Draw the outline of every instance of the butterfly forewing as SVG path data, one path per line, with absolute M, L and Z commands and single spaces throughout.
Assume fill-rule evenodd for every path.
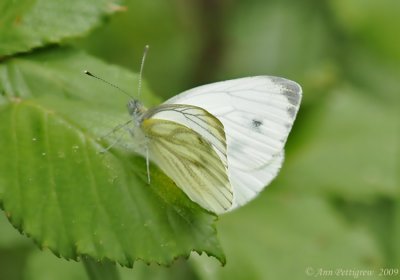
M 283 148 L 296 116 L 301 100 L 301 87 L 295 82 L 282 78 L 267 76 L 258 76 L 225 81 L 207 85 L 192 89 L 178 95 L 168 100 L 166 104 L 183 104 L 197 106 L 203 108 L 221 121 L 224 127 L 227 143 L 228 172 L 235 195 L 233 208 L 246 203 L 257 195 L 277 174 L 282 164 L 284 155 Z
M 150 153 L 150 157 L 189 197 L 192 200 L 204 208 L 218 214 L 226 211 L 232 206 L 233 196 L 226 166 L 211 143 L 204 137 L 193 129 L 186 126 L 170 120 L 156 118 L 157 114 L 153 114 L 153 116 L 142 121 L 141 127 L 143 132 L 148 139 L 148 148 Z M 182 113 L 173 111 L 179 115 Z M 224 139 L 222 144 L 226 146 Z

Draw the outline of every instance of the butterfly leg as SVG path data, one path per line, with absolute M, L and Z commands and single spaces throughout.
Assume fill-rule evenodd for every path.
M 126 122 L 116 126 L 111 131 L 106 134 L 102 136 L 97 138 L 97 140 L 100 140 L 107 137 L 121 129 L 124 128 L 129 130 L 129 128 L 127 127 L 133 120 L 131 119 Z M 100 153 L 104 153 L 111 149 L 113 146 L 120 142 L 124 135 L 123 134 L 119 134 L 121 135 L 113 142 L 108 146 L 102 150 L 101 149 Z
M 111 130 L 111 131 L 100 137 L 97 139 L 102 139 L 107 137 L 112 134 L 116 132 L 120 129 L 125 127 L 133 121 L 132 119 L 131 119 L 126 122 L 118 125 Z
M 104 153 L 111 149 L 113 146 L 120 142 L 123 136 L 123 134 L 121 134 L 117 139 L 108 146 L 100 151 L 99 153 Z
M 151 181 L 150 178 L 150 164 L 149 155 L 149 151 L 147 143 L 147 139 L 144 139 L 146 140 L 140 143 L 137 143 L 138 147 L 141 147 L 143 145 L 145 150 L 146 156 L 146 165 L 147 175 L 148 183 L 149 185 Z M 135 136 L 134 131 L 128 127 L 127 129 L 133 138 Z
M 150 168 L 149 155 L 149 151 L 147 143 L 146 145 L 146 162 L 147 172 L 148 180 L 148 184 L 150 184 Z

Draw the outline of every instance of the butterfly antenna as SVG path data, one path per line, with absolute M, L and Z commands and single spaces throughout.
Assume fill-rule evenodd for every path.
M 127 92 L 121 88 L 101 78 L 97 76 L 86 70 L 85 69 L 84 74 L 85 74 L 89 76 L 99 80 L 119 90 L 123 93 L 129 97 L 131 98 L 129 99 L 133 99 L 133 97 Z
M 144 49 L 144 52 L 142 57 L 140 69 L 138 83 L 138 98 L 140 97 L 142 85 L 142 77 L 144 65 L 145 60 L 149 49 L 149 45 L 146 45 Z

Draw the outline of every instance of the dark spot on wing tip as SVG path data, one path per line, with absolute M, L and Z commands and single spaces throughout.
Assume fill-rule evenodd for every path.
M 292 105 L 297 106 L 299 105 L 301 99 L 301 95 L 302 91 L 301 86 L 297 83 L 293 81 L 284 78 L 278 77 L 274 77 L 273 76 L 272 81 L 280 85 L 282 89 L 282 93 L 288 100 Z
M 287 111 L 290 117 L 294 119 L 297 113 L 297 111 L 296 107 L 293 107 L 291 106 L 287 108 Z
M 271 80 L 276 83 L 281 83 L 279 84 L 284 83 L 285 83 L 286 80 L 287 82 L 287 79 L 280 77 L 275 76 L 271 76 Z

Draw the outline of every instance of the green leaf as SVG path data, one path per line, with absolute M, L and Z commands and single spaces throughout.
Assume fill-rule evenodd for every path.
M 335 199 L 335 203 L 336 209 L 340 211 L 353 226 L 361 228 L 362 227 L 367 229 L 375 238 L 380 246 L 381 250 L 384 254 L 386 267 L 396 267 L 398 254 L 397 242 L 398 238 L 398 234 L 396 233 L 399 220 L 397 216 L 396 209 L 398 203 L 397 199 L 391 199 L 379 197 L 375 197 L 367 201 L 362 201 L 346 200 L 345 198 L 339 199 Z
M 3 212 L 0 212 L 0 275 L 0 279 L 22 279 L 23 270 L 28 259 L 30 254 L 35 248 L 31 242 L 27 238 L 20 235 L 10 224 L 7 220 Z
M 383 259 L 375 242 L 364 228 L 351 227 L 337 216 L 337 212 L 322 199 L 308 194 L 301 195 L 287 192 L 279 194 L 266 193 L 240 210 L 222 217 L 219 226 L 219 230 L 221 241 L 226 251 L 228 261 L 226 266 L 222 268 L 219 264 L 203 257 L 191 258 L 200 278 L 209 280 L 216 279 L 303 279 L 322 278 L 318 273 L 321 269 L 337 271 L 335 269 L 348 269 L 365 270 L 381 267 Z
M 378 55 L 394 60 L 398 63 L 400 60 L 400 51 L 399 47 L 400 41 L 399 37 L 392 35 L 397 33 L 400 22 L 398 15 L 400 8 L 400 2 L 396 0 L 369 1 L 361 0 L 353 0 L 351 1 L 343 0 L 328 1 L 332 11 L 335 16 L 335 20 L 342 30 L 352 41 L 358 41 L 363 47 L 367 47 Z M 348 53 L 354 54 L 353 51 Z
M 351 48 L 351 59 L 347 60 L 344 66 L 344 76 L 354 85 L 356 85 L 364 90 L 365 94 L 372 95 L 384 102 L 392 104 L 396 104 L 400 105 L 400 96 L 398 93 L 398 78 L 400 75 L 400 65 L 391 59 L 382 58 L 381 55 L 367 50 L 366 46 L 356 46 Z
M 252 3 L 242 2 L 236 6 L 234 12 L 229 18 L 228 24 L 229 28 L 227 32 L 230 43 L 226 53 L 221 77 L 227 78 L 227 74 L 235 77 L 257 75 L 261 74 L 280 76 L 292 79 L 300 83 L 304 89 L 305 97 L 302 102 L 303 105 L 311 101 L 313 96 L 324 93 L 337 81 L 338 77 L 337 63 L 334 59 L 335 51 L 332 47 L 335 38 L 331 35 L 331 31 L 327 19 L 324 1 L 252 1 Z
M 135 88 L 137 77 L 118 67 L 110 67 L 84 54 L 70 50 L 57 50 L 50 52 L 43 52 L 34 56 L 11 59 L 0 67 L 0 147 L 0 201 L 13 225 L 31 237 L 41 247 L 48 248 L 56 254 L 67 259 L 87 255 L 97 260 L 108 260 L 117 262 L 125 266 L 131 266 L 136 259 L 163 264 L 171 264 L 172 260 L 180 256 L 186 257 L 193 250 L 214 256 L 224 263 L 224 256 L 217 240 L 214 224 L 216 217 L 195 204 L 153 165 L 150 170 L 152 183 L 148 185 L 144 158 L 135 155 L 129 146 L 133 141 L 130 137 L 123 138 L 123 144 L 116 146 L 104 154 L 100 153 L 109 144 L 97 138 L 130 118 L 124 107 L 128 98 L 114 89 L 82 74 L 82 69 L 87 68 L 123 88 Z M 152 96 L 144 83 L 143 92 L 144 103 L 151 106 L 157 99 Z
M 200 10 L 195 2 L 171 2 L 163 0 L 125 0 L 123 5 L 127 7 L 126 11 L 114 17 L 104 27 L 97 29 L 86 37 L 79 40 L 77 44 L 79 48 L 84 48 L 90 53 L 119 65 L 138 70 L 143 49 L 145 45 L 150 45 L 150 51 L 146 59 L 145 72 L 147 79 L 156 82 L 152 84 L 152 88 L 157 91 L 157 95 L 168 98 L 188 88 L 188 84 L 193 85 L 192 69 L 196 67 L 199 60 L 199 52 L 205 43 L 199 26 L 201 22 L 197 20 Z
M 133 269 L 123 268 L 119 270 L 122 280 L 142 279 L 163 280 L 189 279 L 198 279 L 196 274 L 190 263 L 183 259 L 179 259 L 172 265 L 168 267 L 164 267 L 153 264 L 149 265 L 146 265 L 142 263 L 137 263 Z
M 398 237 L 400 234 L 400 203 L 398 200 L 395 207 L 394 220 L 394 228 L 392 234 L 392 240 L 394 240 L 393 248 L 394 258 L 388 262 L 393 266 L 400 263 L 400 242 Z
M 309 191 L 324 194 L 330 194 L 347 199 L 362 200 L 371 199 L 374 195 L 389 197 L 395 197 L 398 193 L 398 182 L 396 176 L 397 154 L 399 139 L 398 130 L 398 108 L 375 98 L 367 92 L 358 90 L 356 87 L 339 87 L 312 112 L 306 115 L 307 127 L 298 127 L 303 133 L 304 139 L 302 149 L 297 150 L 286 163 L 278 180 L 279 184 L 287 186 L 300 192 Z M 289 142 L 296 142 L 296 131 L 294 131 Z M 302 113 L 300 109 L 300 118 Z
M 117 267 L 112 263 L 108 261 L 103 263 L 96 262 L 94 261 L 90 258 L 85 258 L 82 260 L 85 267 L 85 268 L 90 280 L 119 280 L 120 278 L 119 273 L 118 275 Z
M 26 261 L 26 264 L 23 271 L 24 273 L 24 280 L 51 280 L 55 279 L 64 280 L 68 280 L 72 279 L 77 280 L 87 280 L 89 279 L 83 265 L 79 263 L 72 261 L 66 261 L 66 260 L 57 258 L 47 250 L 43 251 L 36 250 L 30 254 Z
M 19 271 L 23 273 L 25 280 L 54 280 L 52 279 L 67 280 L 73 279 L 76 280 L 87 280 L 88 277 L 82 264 L 72 261 L 67 261 L 63 259 L 55 258 L 48 250 L 44 251 L 34 250 L 25 261 L 25 266 L 19 267 Z M 124 267 L 115 266 L 114 269 L 117 269 L 120 279 L 124 280 L 141 279 L 164 280 L 187 279 L 196 279 L 191 267 L 189 263 L 185 260 L 180 259 L 176 261 L 169 267 L 160 266 L 156 264 L 148 265 L 142 262 L 136 262 L 133 269 Z M 106 279 L 109 273 L 101 271 L 105 275 L 100 275 L 101 279 Z M 0 276 L 9 276 L 6 274 L 2 274 L 6 267 L 1 267 Z M 19 278 L 3 277 L 0 279 L 17 279 Z M 97 272 L 100 272 L 96 266 Z
M 31 245 L 29 241 L 30 240 L 25 237 L 21 236 L 18 231 L 17 231 L 11 226 L 3 212 L 0 212 L 0 250 L 4 249 L 6 250 L 15 247 L 28 247 Z M 0 270 L 1 272 L 1 267 Z
M 101 19 L 106 15 L 117 11 L 119 7 L 116 0 L 96 0 L 82 1 L 78 0 L 64 1 L 38 0 L 34 1 L 30 0 L 21 0 L 17 2 L 12 0 L 5 0 L 0 2 L 0 11 L 2 11 L 0 22 L 0 57 L 20 52 L 25 52 L 33 48 L 43 46 L 52 43 L 58 43 L 63 39 L 77 36 L 81 36 L 100 23 Z

